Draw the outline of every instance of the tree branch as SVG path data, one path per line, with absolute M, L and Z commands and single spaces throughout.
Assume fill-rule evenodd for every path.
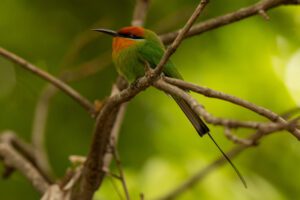
M 32 144 L 34 147 L 34 155 L 39 166 L 42 169 L 48 174 L 51 176 L 54 176 L 54 174 L 51 166 L 49 162 L 48 156 L 46 152 L 46 149 L 44 144 L 46 131 L 46 125 L 47 123 L 49 110 L 50 102 L 52 98 L 56 93 L 57 92 L 57 88 L 53 87 L 52 85 L 48 84 L 42 92 L 39 98 L 36 106 L 35 111 L 32 128 L 31 138 Z
M 43 170 L 43 168 L 40 168 L 34 154 L 35 150 L 32 146 L 19 139 L 15 133 L 11 131 L 3 131 L 3 132 L 0 137 L 0 141 L 4 143 L 10 144 L 13 148 L 17 151 L 27 160 L 35 167 L 48 183 L 52 183 L 53 181 L 46 171 Z M 9 173 L 10 174 L 5 174 L 7 175 L 6 178 L 11 174 Z M 10 171 L 13 172 L 13 171 L 14 170 Z
M 229 127 L 225 127 L 224 129 L 224 133 L 227 138 L 228 139 L 230 140 L 236 144 L 238 144 L 246 146 L 252 145 L 252 141 L 247 139 L 240 138 L 233 134 L 232 134 L 231 130 L 232 131 Z
M 47 72 L 46 72 L 32 64 L 20 57 L 0 47 L 0 55 L 17 64 L 27 70 L 35 74 L 40 77 L 49 82 L 58 88 L 77 102 L 84 108 L 89 112 L 92 114 L 95 113 L 94 107 L 92 103 L 90 103 L 87 99 L 82 96 L 75 90 L 66 84 L 62 81 L 53 76 Z
M 37 103 L 35 110 L 34 118 L 32 128 L 32 143 L 34 147 L 36 160 L 40 168 L 41 168 L 51 176 L 55 175 L 54 174 L 50 165 L 44 144 L 48 114 L 49 109 L 52 98 L 56 95 L 59 90 L 55 87 L 49 83 L 43 89 Z M 62 81 L 70 82 L 77 81 L 94 74 L 108 65 L 112 61 L 107 57 L 110 57 L 106 51 L 105 53 L 100 56 L 99 57 L 83 63 L 76 67 L 62 72 L 59 76 Z M 80 50 L 78 48 L 76 52 Z M 93 116 L 97 113 L 95 113 L 91 116 Z
M 221 99 L 227 101 L 245 108 L 250 110 L 272 121 L 276 123 L 280 123 L 285 124 L 288 122 L 286 120 L 277 114 L 267 109 L 260 106 L 258 106 L 252 103 L 224 93 L 217 91 L 211 89 L 206 87 L 200 86 L 180 80 L 167 77 L 164 77 L 164 80 L 173 85 L 175 85 L 181 88 L 185 89 L 190 90 L 208 97 Z M 300 139 L 300 130 L 298 130 L 295 126 L 293 129 L 289 130 L 299 141 Z
M 131 86 L 117 94 L 114 95 L 108 98 L 97 117 L 91 146 L 87 159 L 84 165 L 80 189 L 80 193 L 78 199 L 91 199 L 93 194 L 101 184 L 105 174 L 102 170 L 104 163 L 104 158 L 106 154 L 112 128 L 117 117 L 116 115 L 122 103 L 130 100 L 142 90 L 147 88 L 150 84 L 148 79 L 146 77 L 142 77 L 138 82 L 136 86 Z
M 256 15 L 271 9 L 282 5 L 291 4 L 300 4 L 299 0 L 263 0 L 251 6 L 226 14 L 197 24 L 192 27 L 185 37 L 186 38 L 198 35 L 205 32 L 233 23 L 251 16 Z M 176 37 L 180 31 L 181 30 L 178 30 L 173 32 L 161 35 L 160 37 L 164 44 L 170 44 Z
M 188 32 L 198 17 L 204 9 L 208 3 L 210 1 L 208 0 L 201 0 L 200 2 L 193 13 L 184 26 L 179 32 L 176 36 L 175 40 L 172 43 L 167 49 L 165 53 L 158 64 L 157 65 L 150 77 L 152 80 L 152 81 L 159 76 L 162 72 L 164 66 L 172 55 L 174 54 L 177 49 Z
M 126 104 L 124 104 L 125 101 L 113 103 L 111 100 L 127 87 L 127 83 L 120 75 L 117 79 L 116 84 L 113 86 L 110 98 L 106 102 L 102 108 L 96 120 L 91 147 L 86 161 L 83 167 L 82 174 L 81 178 L 79 182 L 79 191 L 75 191 L 73 195 L 75 199 L 86 200 L 92 199 L 93 194 L 98 189 L 106 173 L 102 170 L 105 166 L 107 169 L 111 162 L 112 157 L 111 153 L 107 152 L 107 146 L 111 138 L 115 138 L 116 142 L 118 137 L 119 132 L 123 119 L 126 108 Z M 134 16 L 132 21 L 132 25 L 138 25 L 142 26 L 144 22 L 147 12 L 148 5 L 150 2 L 150 0 L 137 0 L 137 2 L 134 11 Z M 144 88 L 139 88 L 139 91 L 133 94 L 131 98 Z M 106 117 L 105 114 L 100 113 L 106 113 Z M 112 103 L 108 103 L 111 101 Z M 113 106 L 109 105 L 113 104 Z
M 32 159 L 32 152 L 26 144 L 17 139 L 15 135 L 14 135 L 10 132 L 5 132 L 1 135 L 0 140 L 0 157 L 3 161 L 5 165 L 11 168 L 11 167 L 20 171 L 32 184 L 42 195 L 49 187 L 49 182 L 34 165 L 29 159 L 27 158 Z M 15 145 L 19 145 L 19 149 L 15 148 L 14 144 Z M 23 150 L 22 152 L 20 151 Z
M 111 138 L 111 143 L 110 148 L 114 158 L 117 168 L 119 172 L 120 181 L 121 181 L 124 192 L 125 192 L 126 200 L 130 200 L 130 197 L 126 181 L 122 165 L 119 154 L 116 147 L 115 139 L 113 138 Z
M 136 5 L 134 9 L 132 22 L 130 23 L 134 26 L 143 26 L 145 22 L 146 17 L 148 8 L 149 8 L 150 0 L 136 0 Z

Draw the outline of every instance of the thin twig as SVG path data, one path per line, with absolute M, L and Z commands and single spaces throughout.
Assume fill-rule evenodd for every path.
M 266 11 L 273 8 L 283 5 L 290 4 L 300 4 L 300 2 L 296 0 L 263 0 L 251 6 L 226 14 L 225 15 L 210 19 L 206 21 L 194 25 L 186 35 L 185 38 L 192 37 L 211 30 L 227 25 L 258 14 L 260 10 Z M 169 44 L 175 39 L 178 34 L 180 30 L 176 31 L 161 35 L 160 37 L 164 44 Z
M 262 116 L 263 116 L 276 123 L 276 122 L 284 124 L 288 123 L 286 121 L 286 120 L 277 114 L 265 108 L 254 104 L 245 100 L 237 98 L 237 97 L 218 91 L 216 91 L 206 87 L 200 86 L 190 83 L 177 79 L 166 77 L 165 76 L 164 80 L 173 85 L 175 85 L 181 88 L 190 90 L 200 94 L 202 94 L 208 97 L 221 99 L 235 104 L 248 109 Z M 300 130 L 299 130 L 295 127 L 288 131 L 290 131 L 299 141 L 300 139 Z
M 116 148 L 115 139 L 113 138 L 111 138 L 111 145 L 110 145 L 113 156 L 117 167 L 119 172 L 121 182 L 125 193 L 126 199 L 126 200 L 130 200 L 130 197 L 128 189 L 126 182 L 126 181 L 123 169 L 121 162 L 120 157 Z
M 175 199 L 181 194 L 187 190 L 191 188 L 201 180 L 206 177 L 206 176 L 217 168 L 225 164 L 226 162 L 225 158 L 223 157 L 219 157 L 219 158 L 203 169 L 202 169 L 198 172 L 197 172 L 180 185 L 161 197 L 156 198 L 155 200 L 171 200 Z M 236 156 L 246 148 L 249 146 L 238 146 L 227 152 L 226 153 L 227 157 L 231 159 Z
M 160 75 L 162 71 L 164 66 L 168 61 L 172 54 L 173 55 L 177 49 L 188 32 L 198 17 L 202 12 L 209 1 L 207 0 L 201 0 L 200 2 L 191 16 L 184 26 L 179 32 L 175 39 L 172 43 L 167 49 L 165 53 L 156 67 L 153 71 L 153 74 L 151 78 L 153 80 Z
M 34 166 L 49 184 L 52 183 L 53 183 L 53 181 L 47 172 L 45 171 L 39 166 L 34 153 L 35 153 L 35 149 L 30 145 L 25 142 L 19 138 L 17 136 L 13 131 L 8 130 L 1 132 L 0 141 L 3 143 L 9 144 L 12 147 L 23 157 Z M 11 175 L 9 174 L 8 174 L 6 175 Z
M 59 77 L 61 77 L 61 79 L 67 82 L 71 82 L 78 81 L 95 74 L 106 67 L 110 64 L 111 64 L 111 53 L 109 52 L 104 52 L 99 56 L 95 58 L 85 62 L 81 63 L 80 65 L 67 70 L 63 71 Z
M 287 119 L 291 118 L 293 115 L 300 114 L 300 107 L 296 107 L 294 108 L 289 110 L 281 114 L 280 116 L 282 116 L 282 118 Z
M 2 132 L 0 136 L 0 141 L 2 142 L 11 144 L 13 147 L 23 154 L 24 157 L 31 162 L 34 163 L 36 162 L 34 155 L 34 151 L 32 147 L 33 146 L 31 146 L 20 139 L 17 136 L 13 131 L 7 130 Z
M 0 47 L 0 55 L 17 64 L 27 70 L 28 70 L 33 73 L 40 77 L 49 82 L 58 88 L 77 102 L 90 113 L 94 113 L 94 107 L 92 103 L 84 97 L 78 93 L 78 92 L 62 81 L 53 76 L 47 72 L 46 72 L 20 57 Z
M 116 191 L 116 192 L 121 200 L 123 199 L 123 197 L 120 190 L 119 189 L 113 178 L 114 177 L 109 176 L 109 179 L 113 187 Z
M 197 172 L 184 182 L 166 194 L 161 197 L 155 199 L 158 200 L 171 200 L 177 198 L 181 194 L 187 190 L 191 188 L 201 180 L 205 178 L 206 176 L 217 168 L 220 167 L 226 163 L 226 159 L 224 157 L 220 157 L 206 167 L 202 169 Z M 233 148 L 229 151 L 225 153 L 227 156 L 232 159 L 238 155 L 246 149 L 250 147 L 254 147 L 262 138 L 271 133 L 273 133 L 277 131 L 286 130 L 295 125 L 295 121 L 292 121 L 285 125 L 280 124 L 276 127 L 274 127 L 267 130 L 261 131 L 263 130 L 258 130 L 252 135 L 247 139 L 254 145 L 240 145 Z
M 166 16 L 163 16 L 157 21 L 153 24 L 151 24 L 151 29 L 156 31 L 158 33 L 162 33 L 175 28 L 179 24 L 183 24 L 190 15 L 192 9 L 193 10 L 194 8 L 195 7 L 189 4 L 187 4 L 177 9 L 172 12 L 168 13 L 166 13 Z
M 196 103 L 196 99 L 192 101 L 195 102 L 195 104 L 199 104 L 198 107 L 199 113 L 205 120 L 207 122 L 213 125 L 222 126 L 232 128 L 240 128 L 257 129 L 260 127 L 265 126 L 270 124 L 268 123 L 259 122 L 253 121 L 243 121 L 230 119 L 217 117 L 214 116 L 210 113 L 198 102 Z M 273 124 L 275 124 L 274 122 Z
M 55 176 L 51 166 L 49 162 L 48 156 L 46 152 L 45 146 L 44 144 L 46 131 L 46 127 L 48 116 L 50 102 L 52 98 L 56 93 L 57 92 L 57 88 L 49 84 L 47 86 L 42 92 L 39 99 L 35 109 L 35 111 L 32 128 L 32 144 L 34 147 L 35 152 L 34 152 L 37 163 L 45 172 L 51 176 Z
M 231 130 L 232 131 L 229 127 L 225 127 L 224 129 L 224 133 L 227 138 L 236 144 L 245 145 L 245 146 L 252 145 L 252 141 L 251 141 L 247 139 L 240 138 L 233 134 L 232 134 Z
M 6 139 L 7 137 L 6 133 L 1 134 L 0 143 L 0 157 L 3 161 L 6 166 L 11 167 L 20 171 L 32 184 L 42 195 L 48 189 L 49 185 L 49 183 L 36 167 L 28 160 L 12 145 L 11 141 Z
M 266 20 L 270 20 L 270 18 L 266 12 L 264 11 L 266 10 L 259 10 L 258 13 L 260 15 Z
M 162 79 L 160 79 L 153 83 L 153 86 L 160 90 L 161 90 L 171 95 L 174 95 L 183 98 L 198 115 L 201 116 L 210 123 L 212 123 L 216 125 L 220 125 L 232 127 L 241 127 L 252 128 L 256 129 L 263 123 L 251 122 L 244 122 L 232 120 L 217 118 L 213 116 L 205 110 L 201 104 L 200 104 L 191 96 L 185 91 L 177 87 L 166 82 Z
M 99 39 L 99 35 L 90 30 L 94 27 L 104 26 L 108 27 L 112 24 L 110 19 L 102 17 L 101 15 L 101 18 L 90 26 L 90 27 L 77 34 L 68 49 L 63 56 L 59 65 L 64 69 L 68 69 L 72 71 L 73 70 L 69 67 L 73 66 L 76 59 L 80 57 L 80 54 L 83 49 L 90 44 Z M 100 57 L 102 57 L 101 54 Z M 80 76 L 79 73 L 78 76 Z

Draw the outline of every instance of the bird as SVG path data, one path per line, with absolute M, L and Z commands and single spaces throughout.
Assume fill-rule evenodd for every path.
M 158 64 L 162 58 L 166 50 L 158 35 L 154 31 L 138 26 L 129 26 L 121 28 L 118 31 L 102 28 L 93 29 L 91 30 L 109 35 L 113 37 L 112 48 L 112 59 L 118 73 L 127 80 L 132 85 L 137 80 L 145 75 L 145 63 L 149 66 L 154 69 Z M 172 97 L 189 120 L 197 132 L 201 137 L 207 134 L 220 151 L 225 158 L 233 168 L 246 188 L 246 183 L 243 177 L 233 163 L 216 142 L 210 133 L 210 130 L 200 117 L 189 105 L 185 100 L 175 95 L 171 95 Z M 169 58 L 162 71 L 163 75 L 169 77 L 183 80 L 182 76 L 170 59 Z

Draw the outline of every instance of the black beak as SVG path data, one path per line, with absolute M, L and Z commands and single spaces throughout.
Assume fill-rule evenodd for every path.
M 99 29 L 91 29 L 94 31 L 104 33 L 110 35 L 114 37 L 117 37 L 119 34 L 115 31 L 107 29 L 103 29 L 101 28 Z

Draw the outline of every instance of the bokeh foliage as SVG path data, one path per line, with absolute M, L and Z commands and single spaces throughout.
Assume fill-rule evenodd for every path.
M 280 113 L 300 104 L 300 52 L 300 7 L 289 6 L 278 8 L 269 12 L 271 20 L 267 21 L 258 16 L 189 39 L 184 42 L 172 59 L 184 76 L 186 80 L 232 94 Z M 59 1 L 17 0 L 1 0 L 0 9 L 0 45 L 14 52 L 51 73 L 56 75 L 66 68 L 71 69 L 110 50 L 110 38 L 87 32 L 90 28 L 101 27 L 116 29 L 130 24 L 132 12 L 135 2 L 131 0 L 92 1 L 68 0 Z M 149 89 L 139 95 L 129 104 L 119 141 L 119 149 L 131 195 L 136 199 L 141 191 L 147 197 L 156 197 L 165 193 L 214 160 L 220 154 L 208 138 L 199 138 L 187 120 L 171 99 L 155 89 Z M 178 198 L 183 200 L 204 199 L 295 199 L 300 196 L 298 181 L 300 177 L 298 170 L 300 164 L 300 144 L 295 138 L 285 132 L 267 137 L 258 147 L 246 151 L 234 161 L 248 181 L 249 188 L 245 190 L 229 166 L 218 169 L 203 181 Z M 47 126 L 47 147 L 51 162 L 58 178 L 62 176 L 69 164 L 68 155 L 86 155 L 90 143 L 93 126 L 93 122 L 86 112 L 68 97 L 60 93 L 53 100 Z M 45 82 L 0 57 L 0 130 L 9 129 L 15 130 L 20 137 L 30 142 L 35 105 Z M 160 34 L 181 27 L 199 1 L 193 0 L 153 0 L 146 25 Z M 115 67 L 111 64 L 102 68 L 99 73 L 71 84 L 75 88 L 91 100 L 106 98 L 116 77 Z M 21 174 L 16 173 L 8 180 L 0 180 L 0 199 L 38 199 L 38 194 Z M 265 120 L 239 107 L 216 100 L 196 96 L 213 115 L 244 120 Z M 230 2 L 212 1 L 199 20 L 219 15 L 256 2 L 252 0 L 231 0 Z M 117 199 L 118 197 L 108 178 L 96 196 L 95 199 Z M 77 47 L 75 42 L 85 33 L 92 42 L 80 49 L 79 54 L 70 59 L 66 53 Z M 224 137 L 222 128 L 211 127 L 212 132 L 225 151 L 234 145 Z M 246 136 L 250 131 L 238 131 L 239 136 Z

